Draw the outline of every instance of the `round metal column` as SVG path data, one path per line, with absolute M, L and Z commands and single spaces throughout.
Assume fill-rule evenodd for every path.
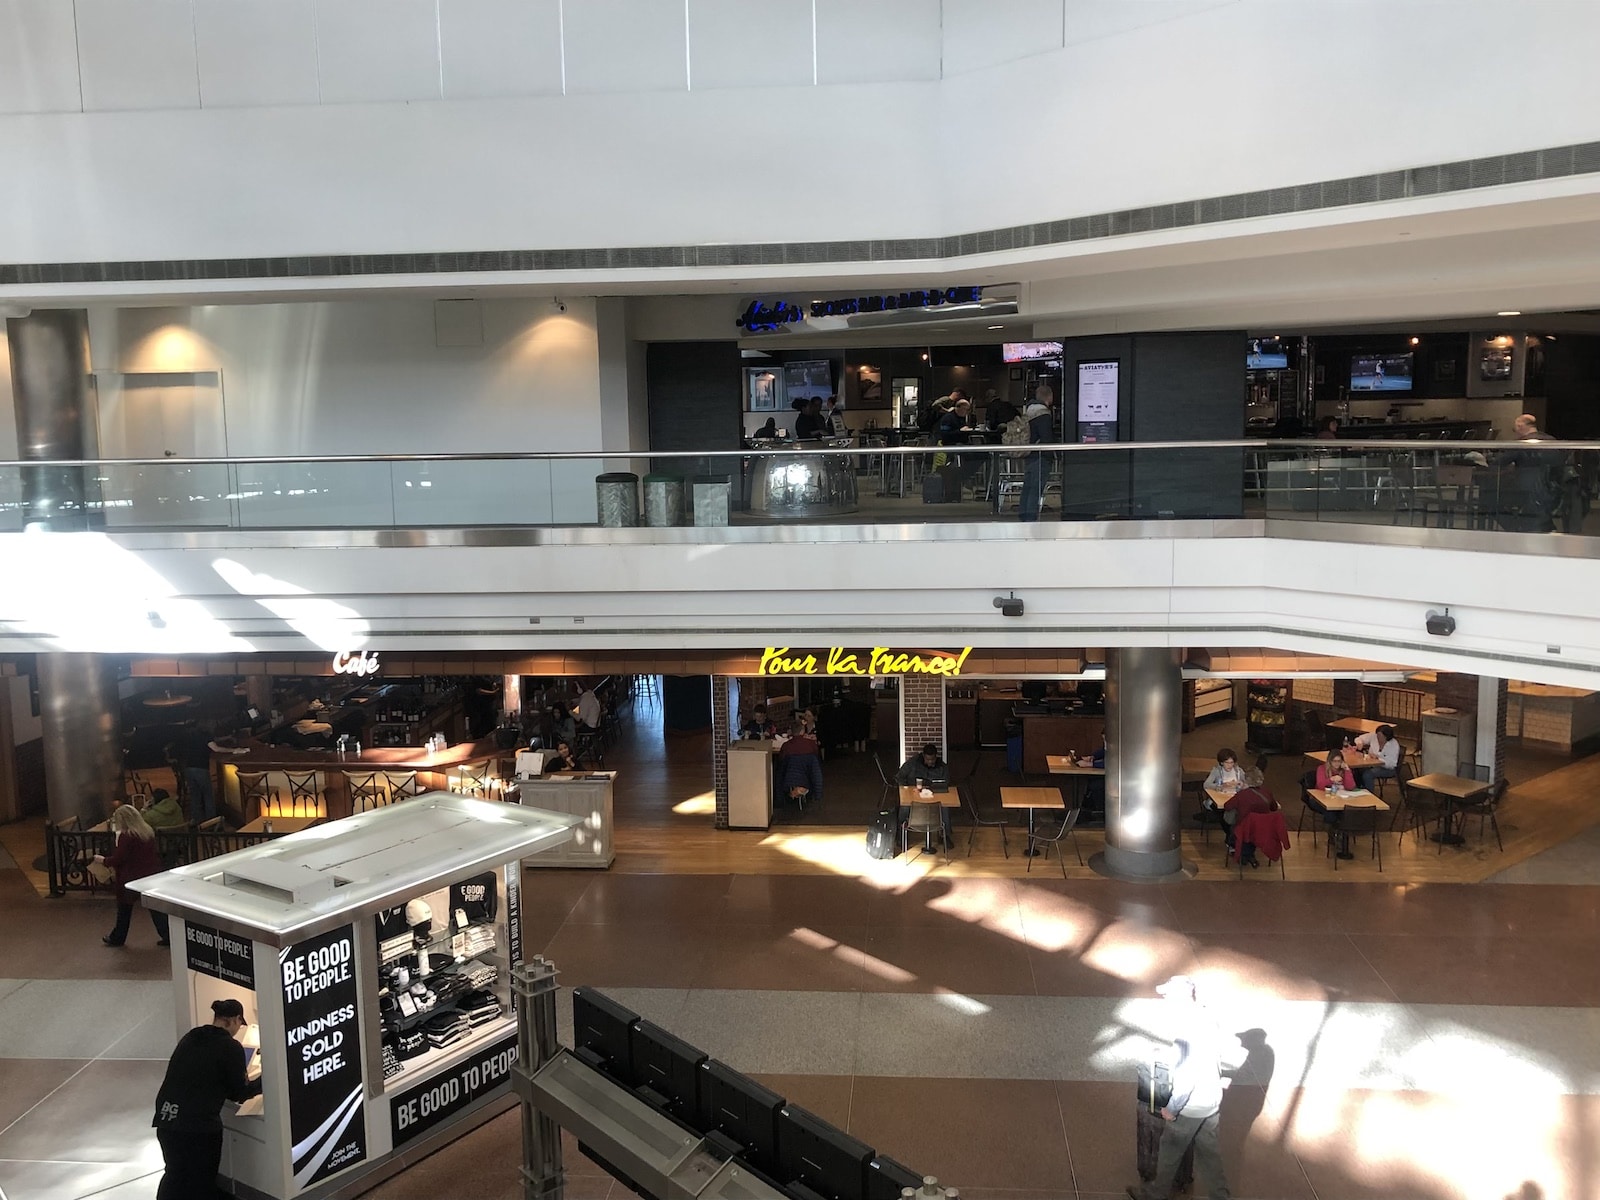
M 1106 650 L 1106 849 L 1090 863 L 1103 874 L 1135 881 L 1157 881 L 1182 878 L 1194 872 L 1181 859 L 1180 826 L 1180 749 L 1182 681 L 1177 650 L 1163 648 L 1127 648 Z
M 83 828 L 105 820 L 121 794 L 121 767 L 119 743 L 119 707 L 113 660 L 103 654 L 59 653 L 38 654 L 40 707 L 49 817 L 55 823 L 76 816 Z
M 51 460 L 92 459 L 98 456 L 97 416 L 88 390 L 89 358 L 87 314 L 82 310 L 39 310 L 25 317 L 7 319 L 19 458 Z M 23 468 L 21 478 L 25 525 L 53 531 L 83 530 L 103 527 L 93 469 L 86 468 L 41 466 Z

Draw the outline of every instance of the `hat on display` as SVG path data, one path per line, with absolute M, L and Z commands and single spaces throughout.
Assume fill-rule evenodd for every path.
M 1187 975 L 1176 975 L 1154 988 L 1158 995 L 1169 998 L 1194 999 L 1196 994 L 1195 981 Z
M 423 925 L 431 925 L 433 914 L 430 906 L 424 899 L 418 898 L 408 902 L 405 908 L 406 923 L 413 929 Z
M 428 1037 L 419 1029 L 398 1032 L 395 1041 L 395 1048 L 397 1057 L 402 1060 L 416 1057 L 429 1049 Z

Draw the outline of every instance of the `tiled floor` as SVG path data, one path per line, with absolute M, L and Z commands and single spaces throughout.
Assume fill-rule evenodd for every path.
M 1581 833 L 1506 873 L 1538 887 L 1331 877 L 1293 869 L 1289 881 L 1210 874 L 1184 885 L 1144 887 L 1042 872 L 1004 876 L 841 869 L 823 855 L 800 873 L 762 871 L 766 851 L 741 862 L 743 839 L 722 835 L 713 860 L 675 874 L 527 872 L 524 885 L 525 947 L 555 960 L 565 985 L 591 984 L 889 1154 L 982 1200 L 1100 1200 L 1133 1180 L 1132 1068 L 1161 1034 L 1162 1007 L 1149 988 L 1174 970 L 1193 971 L 1225 1027 L 1248 1035 L 1252 1053 L 1226 1098 L 1221 1134 L 1234 1195 L 1248 1199 L 1591 1200 L 1600 1193 L 1600 934 L 1599 841 Z M 16 869 L 0 871 L 0 1141 L 0 1198 L 151 1200 L 159 1161 L 148 1128 L 150 1104 L 174 1035 L 166 957 L 145 922 L 121 951 L 99 945 L 112 914 L 105 899 L 41 900 Z M 520 1200 L 518 1126 L 507 1114 L 375 1189 L 376 1200 Z M 671 825 L 670 808 L 695 792 L 694 780 L 642 737 L 618 754 L 634 786 L 620 807 L 645 830 Z M 629 1194 L 567 1142 L 568 1200 L 607 1200 Z M 1537 782 L 1561 788 L 1561 771 Z

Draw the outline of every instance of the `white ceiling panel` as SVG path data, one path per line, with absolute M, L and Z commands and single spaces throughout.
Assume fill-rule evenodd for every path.
M 1062 47 L 1063 0 L 1007 0 L 1002 5 L 989 0 L 943 0 L 943 74 L 947 77 L 1009 62 Z
M 748 0 L 689 0 L 689 36 L 691 85 L 692 89 L 808 85 L 813 82 L 813 21 L 811 0 L 782 0 L 762 7 L 759 21 L 753 18 Z
M 314 0 L 275 0 L 269 4 L 239 2 L 235 0 L 194 0 L 195 39 L 198 53 L 202 107 L 234 107 L 316 103 L 319 98 Z
M 316 0 L 315 9 L 321 99 L 326 103 L 350 103 L 437 99 L 440 95 L 438 15 L 434 0 Z
M 815 0 L 817 33 L 818 82 L 824 84 L 876 83 L 931 80 L 940 78 L 941 24 L 939 0 Z
M 559 93 L 562 89 L 561 17 L 559 0 L 440 0 L 440 27 L 444 93 L 447 99 Z
M 76 20 L 84 111 L 103 111 L 199 107 L 199 100 L 192 6 L 188 0 L 75 0 Z
M 80 108 L 76 36 L 72 7 L 57 0 L 0 0 L 0 113 L 24 113 L 74 111 Z
M 685 7 L 682 0 L 567 0 L 563 8 L 567 93 L 663 90 L 683 90 L 687 88 Z

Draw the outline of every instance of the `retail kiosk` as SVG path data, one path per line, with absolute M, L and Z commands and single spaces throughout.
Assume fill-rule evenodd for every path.
M 243 1005 L 248 1023 L 242 1037 L 263 1094 L 226 1114 L 222 1174 L 240 1197 L 283 1199 L 351 1196 L 508 1107 L 517 1040 L 509 990 L 511 969 L 522 960 L 519 875 L 521 858 L 567 842 L 577 817 L 440 792 L 431 793 L 137 881 L 147 906 L 170 913 L 178 1034 L 211 1020 L 211 1001 L 232 997 Z

